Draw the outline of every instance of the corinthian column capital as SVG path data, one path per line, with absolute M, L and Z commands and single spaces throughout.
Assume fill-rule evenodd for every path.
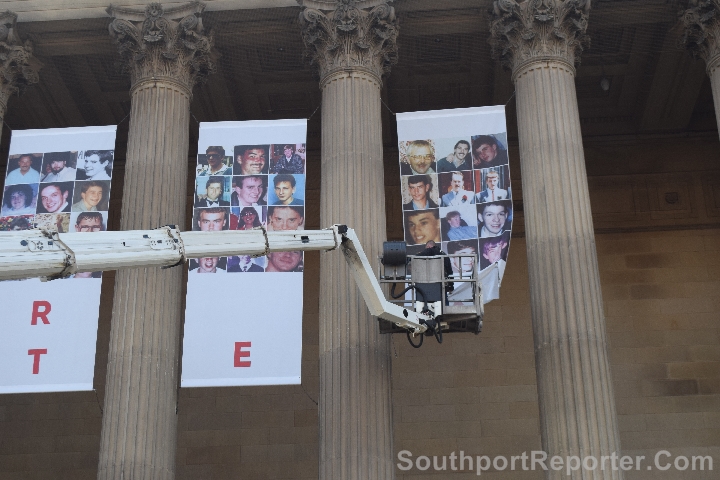
M 110 34 L 115 42 L 129 72 L 133 89 L 147 81 L 162 81 L 176 83 L 187 89 L 188 96 L 195 84 L 204 81 L 209 73 L 214 71 L 215 67 L 210 54 L 213 43 L 212 36 L 206 33 L 202 23 L 201 15 L 205 7 L 202 2 L 194 1 L 187 4 L 164 9 L 160 3 L 150 3 L 143 9 L 128 8 L 111 5 L 106 11 L 113 19 L 109 27 Z
M 689 0 L 687 9 L 681 12 L 681 21 L 684 26 L 682 42 L 692 53 L 696 57 L 702 58 L 706 63 L 709 75 L 716 68 L 720 67 L 720 0 Z
M 495 0 L 491 25 L 491 41 L 493 58 L 500 60 L 504 66 L 512 70 L 514 76 L 527 65 L 537 62 L 550 61 L 563 63 L 574 72 L 574 66 L 578 61 L 584 47 L 590 42 L 586 32 L 591 0 Z
M 40 64 L 33 56 L 33 49 L 31 41 L 22 42 L 18 36 L 16 30 L 17 15 L 9 10 L 0 14 L 0 101 L 3 115 L 10 95 L 21 93 L 27 86 L 37 83 L 39 79 L 38 72 Z
M 300 15 L 303 39 L 306 47 L 306 56 L 310 58 L 312 64 L 318 64 L 322 86 L 333 74 L 347 72 L 363 72 L 373 77 L 379 84 L 383 74 L 389 72 L 391 66 L 397 62 L 397 38 L 399 29 L 394 9 L 390 4 L 393 0 L 297 0 L 304 8 Z

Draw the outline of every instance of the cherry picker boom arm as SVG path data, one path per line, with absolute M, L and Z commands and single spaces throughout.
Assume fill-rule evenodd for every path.
M 197 232 L 180 232 L 173 226 L 150 230 L 86 233 L 59 233 L 45 230 L 29 230 L 0 233 L 0 280 L 8 280 L 41 277 L 48 279 L 64 278 L 79 272 L 90 272 L 142 267 L 171 267 L 182 264 L 190 258 L 242 255 L 263 256 L 270 252 L 291 251 L 331 251 L 339 248 L 343 253 L 365 302 L 371 314 L 394 323 L 415 334 L 427 331 L 425 321 L 433 319 L 428 315 L 412 311 L 390 302 L 385 297 L 354 230 L 342 225 L 336 225 L 328 229 L 295 231 L 267 231 L 263 228 L 241 231 Z

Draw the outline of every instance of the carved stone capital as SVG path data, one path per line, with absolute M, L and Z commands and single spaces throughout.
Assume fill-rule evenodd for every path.
M 18 36 L 16 30 L 17 15 L 9 10 L 0 14 L 0 101 L 4 113 L 9 97 L 13 95 L 22 93 L 26 87 L 39 81 L 38 71 L 42 65 L 33 56 L 33 49 L 31 41 L 22 42 Z
M 708 73 L 720 66 L 720 0 L 689 0 L 687 9 L 681 12 L 680 18 L 684 28 L 682 43 L 697 58 L 701 58 L 706 62 Z
M 176 7 L 165 8 L 159 3 L 150 3 L 144 9 L 128 8 L 111 5 L 106 11 L 113 19 L 109 27 L 110 34 L 117 46 L 125 67 L 131 76 L 131 84 L 133 89 L 148 81 L 161 81 L 175 83 L 187 89 L 188 96 L 195 84 L 205 81 L 207 75 L 216 71 L 211 56 L 213 41 L 211 34 L 206 34 L 201 16 L 205 6 L 202 2 L 195 1 Z
M 512 70 L 514 76 L 527 65 L 540 61 L 564 62 L 574 73 L 574 66 L 579 62 L 582 51 L 589 43 L 589 38 L 586 34 L 591 0 L 494 0 L 490 41 L 493 57 L 501 61 L 504 66 Z
M 346 72 L 363 72 L 369 74 L 380 84 L 383 74 L 389 72 L 391 66 L 397 63 L 397 38 L 399 29 L 394 9 L 390 4 L 393 0 L 297 0 L 304 8 L 300 15 L 302 35 L 306 48 L 305 55 L 310 58 L 311 63 L 318 65 L 322 86 L 334 74 Z

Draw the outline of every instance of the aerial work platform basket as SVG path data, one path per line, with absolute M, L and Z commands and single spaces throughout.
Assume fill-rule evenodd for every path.
M 477 335 L 481 330 L 484 311 L 483 307 L 481 283 L 477 270 L 478 260 L 476 254 L 432 255 L 407 255 L 405 242 L 384 242 L 383 255 L 379 257 L 379 280 L 390 302 L 418 312 L 425 310 L 431 311 L 439 323 L 440 341 L 442 333 L 459 332 L 471 332 Z M 392 323 L 380 320 L 380 333 L 402 333 L 406 331 Z M 398 287 L 402 287 L 400 292 L 396 292 Z M 484 270 L 483 277 L 487 274 Z

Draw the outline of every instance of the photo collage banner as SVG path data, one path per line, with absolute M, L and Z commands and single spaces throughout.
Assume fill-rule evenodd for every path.
M 102 272 L 76 273 L 69 278 L 47 282 L 31 279 L 0 282 L 0 297 L 4 300 L 3 313 L 0 317 L 0 393 L 40 392 L 82 390 L 92 390 Z M 73 232 L 90 233 L 106 230 L 115 147 L 116 126 L 13 131 L 0 211 L 0 231 L 14 231 L 40 228 L 64 233 Z
M 458 275 L 462 269 L 464 278 L 476 268 L 481 281 L 484 304 L 499 297 L 499 288 L 504 272 L 509 248 L 513 213 L 507 142 L 507 132 L 504 106 L 485 107 L 397 114 L 401 184 L 405 241 L 411 256 L 425 250 L 427 242 L 434 241 L 446 254 L 476 254 L 479 260 L 477 267 L 470 262 L 452 261 L 453 275 Z M 458 288 L 448 296 L 451 302 L 465 303 L 471 297 L 465 288 Z M 482 271 L 497 264 L 497 274 L 491 272 L 483 278 Z
M 190 261 L 184 336 L 182 387 L 299 384 L 302 340 L 303 282 L 303 251 L 271 252 L 263 257 L 239 256 L 201 258 Z M 246 230 L 265 228 L 269 231 L 303 230 L 305 222 L 306 143 L 307 121 L 289 120 L 206 123 L 200 124 L 192 229 L 198 231 Z

